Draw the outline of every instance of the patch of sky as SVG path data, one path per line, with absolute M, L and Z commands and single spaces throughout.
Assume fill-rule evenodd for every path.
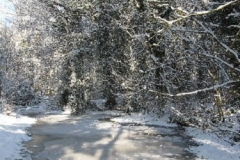
M 14 13 L 15 11 L 13 3 L 8 0 L 0 0 L 0 22 L 4 24 L 10 23 L 14 16 Z

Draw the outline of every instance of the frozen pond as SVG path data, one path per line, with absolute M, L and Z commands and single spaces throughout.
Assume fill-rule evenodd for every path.
M 110 119 L 112 115 L 100 114 L 93 115 L 89 114 L 79 116 L 59 115 L 47 115 L 40 118 L 37 124 L 28 129 L 32 136 L 33 140 L 25 144 L 26 148 L 32 152 L 31 156 L 33 160 L 157 160 L 162 159 L 190 160 L 195 159 L 195 155 L 187 151 L 188 147 L 195 145 L 192 141 L 191 138 L 184 135 L 184 130 L 178 127 L 166 127 L 154 125 L 143 125 L 132 123 L 127 123 L 121 124 L 114 122 Z

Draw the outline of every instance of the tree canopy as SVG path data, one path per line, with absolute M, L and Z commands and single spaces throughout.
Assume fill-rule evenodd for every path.
M 1 27 L 0 32 L 0 62 L 1 68 L 0 73 L 1 95 L 6 101 L 16 104 L 38 103 L 38 97 L 48 96 L 53 98 L 53 102 L 61 107 L 70 106 L 74 115 L 83 112 L 91 106 L 91 99 L 106 99 L 105 108 L 110 109 L 133 110 L 137 111 L 142 110 L 149 112 L 155 111 L 160 115 L 170 113 L 172 121 L 185 125 L 208 125 L 220 122 L 233 123 L 235 114 L 239 111 L 240 99 L 240 0 L 191 0 L 187 1 L 181 0 L 171 0 L 167 1 L 159 0 L 80 0 L 13 0 L 16 14 L 15 20 L 11 27 Z

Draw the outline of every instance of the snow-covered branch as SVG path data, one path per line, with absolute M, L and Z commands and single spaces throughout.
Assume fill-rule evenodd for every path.
M 240 63 L 240 60 L 238 55 L 240 55 L 239 53 L 236 52 L 238 51 L 235 51 L 229 47 L 224 43 L 220 41 L 218 37 L 215 35 L 213 31 L 205 26 L 204 26 L 202 22 L 196 20 L 197 23 L 201 26 L 202 26 L 202 27 L 205 31 L 207 33 L 211 35 L 222 47 L 226 49 L 226 51 L 231 53 L 235 56 L 236 60 Z
M 229 7 L 229 6 L 238 2 L 240 2 L 240 0 L 233 0 L 235 1 L 231 1 L 226 3 L 222 5 L 221 5 L 215 9 L 204 11 L 200 11 L 192 12 L 192 13 L 185 10 L 179 7 L 175 8 L 171 6 L 171 8 L 173 11 L 181 13 L 182 14 L 176 14 L 179 18 L 172 20 L 167 20 L 159 16 L 153 15 L 154 17 L 155 18 L 161 21 L 161 22 L 166 24 L 168 26 L 158 31 L 158 33 L 160 33 L 169 28 L 174 24 L 187 18 L 195 16 L 199 16 L 206 15 L 211 13 L 220 11 L 224 9 L 225 8 Z
M 174 97 L 178 97 L 183 96 L 196 94 L 202 92 L 204 92 L 212 90 L 216 90 L 216 89 L 224 87 L 230 84 L 240 82 L 240 81 L 234 81 L 230 80 L 230 81 L 220 84 L 213 85 L 213 86 L 197 90 L 189 92 L 184 92 L 176 94 L 169 94 L 158 92 L 159 91 L 149 90 L 149 92 L 151 92 L 155 93 L 165 96 Z
M 189 14 L 192 16 L 197 16 L 204 15 L 219 11 L 229 6 L 238 2 L 240 2 L 240 0 L 233 0 L 235 1 L 231 1 L 226 3 L 222 5 L 221 5 L 215 9 L 214 9 L 207 11 L 199 11 Z
M 213 59 L 215 59 L 219 61 L 227 66 L 232 69 L 236 71 L 240 72 L 240 69 L 236 68 L 231 64 L 230 64 L 227 62 L 216 56 L 211 55 L 205 52 L 202 52 L 204 53 L 200 53 L 203 55 L 209 57 Z
M 240 25 L 232 25 L 228 26 L 228 28 L 239 28 L 240 30 Z

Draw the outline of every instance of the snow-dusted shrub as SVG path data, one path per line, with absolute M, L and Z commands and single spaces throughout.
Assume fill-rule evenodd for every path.
M 15 90 L 11 98 L 13 104 L 18 105 L 23 105 L 21 106 L 30 105 L 34 105 L 39 103 L 40 101 L 38 97 L 36 95 L 33 89 L 29 83 L 23 83 L 19 85 Z

